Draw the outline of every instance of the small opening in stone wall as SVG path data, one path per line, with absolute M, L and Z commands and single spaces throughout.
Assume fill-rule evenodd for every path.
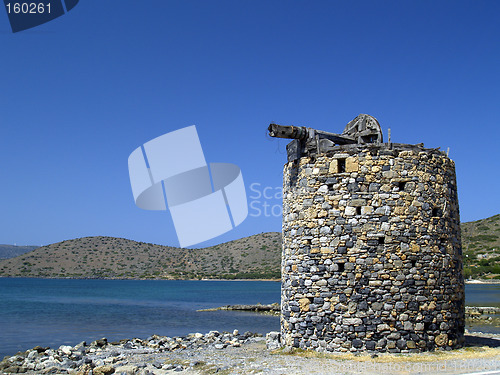
M 442 215 L 442 210 L 438 207 L 434 207 L 432 210 L 432 217 L 441 217 Z
M 356 208 L 356 213 L 357 215 L 361 215 L 361 207 L 359 206 L 357 207 Z
M 398 183 L 399 191 L 404 191 L 406 186 L 406 182 L 400 182 Z
M 316 158 L 313 156 L 311 156 L 310 159 L 310 163 L 313 164 L 316 162 Z
M 346 160 L 347 159 L 337 159 L 338 167 L 338 173 L 343 173 L 345 172 Z
M 377 140 L 377 136 L 375 135 L 371 135 L 367 136 L 363 136 L 361 137 L 365 143 L 373 143 Z
M 343 263 L 338 263 L 338 271 L 340 272 L 344 272 L 345 266 L 345 264 Z
M 381 245 L 385 244 L 385 237 L 378 237 L 378 244 Z
M 412 267 L 413 269 L 416 265 L 416 260 L 411 260 Z

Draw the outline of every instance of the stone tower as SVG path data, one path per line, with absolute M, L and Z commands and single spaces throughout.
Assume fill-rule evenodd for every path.
M 348 124 L 341 135 L 304 128 L 270 125 L 269 130 L 272 136 L 295 139 L 287 146 L 288 162 L 284 168 L 283 197 L 283 233 L 281 319 L 281 338 L 283 346 L 315 349 L 319 351 L 368 351 L 410 352 L 461 347 L 464 341 L 464 284 L 462 268 L 459 210 L 454 162 L 441 151 L 417 145 L 383 143 L 380 127 L 376 119 L 367 115 L 360 115 Z

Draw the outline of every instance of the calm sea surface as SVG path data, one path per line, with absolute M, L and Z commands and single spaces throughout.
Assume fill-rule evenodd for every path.
M 136 337 L 145 338 L 153 334 L 172 336 L 183 335 L 193 332 L 206 332 L 210 330 L 229 331 L 235 329 L 263 333 L 279 329 L 278 317 L 250 313 L 222 311 L 208 312 L 199 312 L 195 310 L 231 304 L 273 303 L 280 300 L 280 283 L 259 281 L 229 281 L 91 280 L 0 278 L 0 358 L 37 345 L 55 347 L 65 344 L 74 345 L 84 340 L 88 342 L 105 336 L 109 341 Z M 466 285 L 466 301 L 468 305 L 487 306 L 500 306 L 500 285 L 478 285 Z

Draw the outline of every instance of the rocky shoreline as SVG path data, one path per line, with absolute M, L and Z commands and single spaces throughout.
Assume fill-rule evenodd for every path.
M 206 311 L 217 311 L 221 310 L 232 311 L 245 311 L 262 313 L 266 313 L 274 315 L 280 315 L 280 303 L 267 304 L 263 304 L 257 303 L 259 304 L 243 305 L 227 305 L 215 308 L 203 309 L 197 311 L 203 312 Z
M 435 374 L 436 372 L 454 374 L 459 369 L 463 372 L 500 370 L 500 335 L 489 335 L 475 334 L 466 336 L 467 348 L 447 352 L 423 353 L 402 355 L 369 353 L 357 356 L 352 353 L 330 354 L 300 351 L 290 353 L 277 348 L 279 332 L 268 333 L 265 338 L 261 335 L 248 332 L 241 334 L 235 329 L 232 333 L 212 331 L 206 334 L 196 333 L 181 337 L 168 337 L 154 335 L 144 340 L 138 338 L 109 342 L 104 338 L 93 342 L 88 345 L 83 342 L 73 347 L 63 345 L 56 349 L 39 347 L 5 358 L 0 364 L 0 374 L 23 373 L 27 375 L 43 374 L 104 375 L 118 374 L 124 375 L 207 374 L 269 374 L 273 375 L 292 374 L 335 374 L 340 372 L 346 374 L 378 374 L 382 371 L 393 374 Z
M 190 363 L 174 364 L 164 360 L 161 354 L 176 351 L 194 351 L 202 349 L 209 350 L 222 350 L 229 347 L 241 347 L 242 345 L 266 340 L 261 334 L 246 332 L 241 335 L 237 329 L 231 333 L 227 332 L 210 331 L 206 334 L 196 333 L 181 337 L 170 337 L 154 335 L 144 340 L 138 338 L 121 340 L 117 342 L 108 342 L 106 338 L 95 341 L 89 344 L 82 342 L 74 347 L 63 345 L 56 349 L 38 346 L 30 350 L 5 357 L 0 364 L 0 373 L 5 374 L 17 373 L 34 374 L 65 374 L 88 375 L 129 374 L 167 374 L 172 371 L 179 372 L 201 366 L 200 362 L 194 361 Z M 147 355 L 159 357 L 151 361 L 137 359 Z
M 466 321 L 468 325 L 473 325 L 486 324 L 495 326 L 500 327 L 500 307 L 472 307 L 466 306 L 465 311 L 466 317 Z

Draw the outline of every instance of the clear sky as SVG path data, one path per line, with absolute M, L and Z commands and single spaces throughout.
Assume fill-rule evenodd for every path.
M 499 178 L 500 36 L 500 1 L 399 1 L 149 0 L 83 0 L 69 13 L 36 28 L 12 34 L 5 11 L 0 10 L 1 75 L 0 84 L 0 243 L 42 245 L 78 237 L 104 235 L 174 246 L 178 243 L 169 213 L 140 210 L 134 203 L 128 177 L 127 158 L 134 149 L 157 136 L 195 124 L 208 162 L 232 162 L 241 168 L 250 203 L 254 201 L 249 217 L 233 231 L 198 246 L 210 245 L 262 232 L 281 230 L 280 197 L 257 198 L 266 186 L 275 191 L 281 186 L 286 140 L 269 139 L 265 134 L 269 122 L 307 126 L 338 133 L 360 112 L 376 116 L 385 134 L 390 127 L 394 143 L 424 143 L 426 147 L 450 148 L 450 156 L 456 164 L 462 222 L 476 220 L 500 213 Z M 270 206 L 265 217 L 264 203 Z

